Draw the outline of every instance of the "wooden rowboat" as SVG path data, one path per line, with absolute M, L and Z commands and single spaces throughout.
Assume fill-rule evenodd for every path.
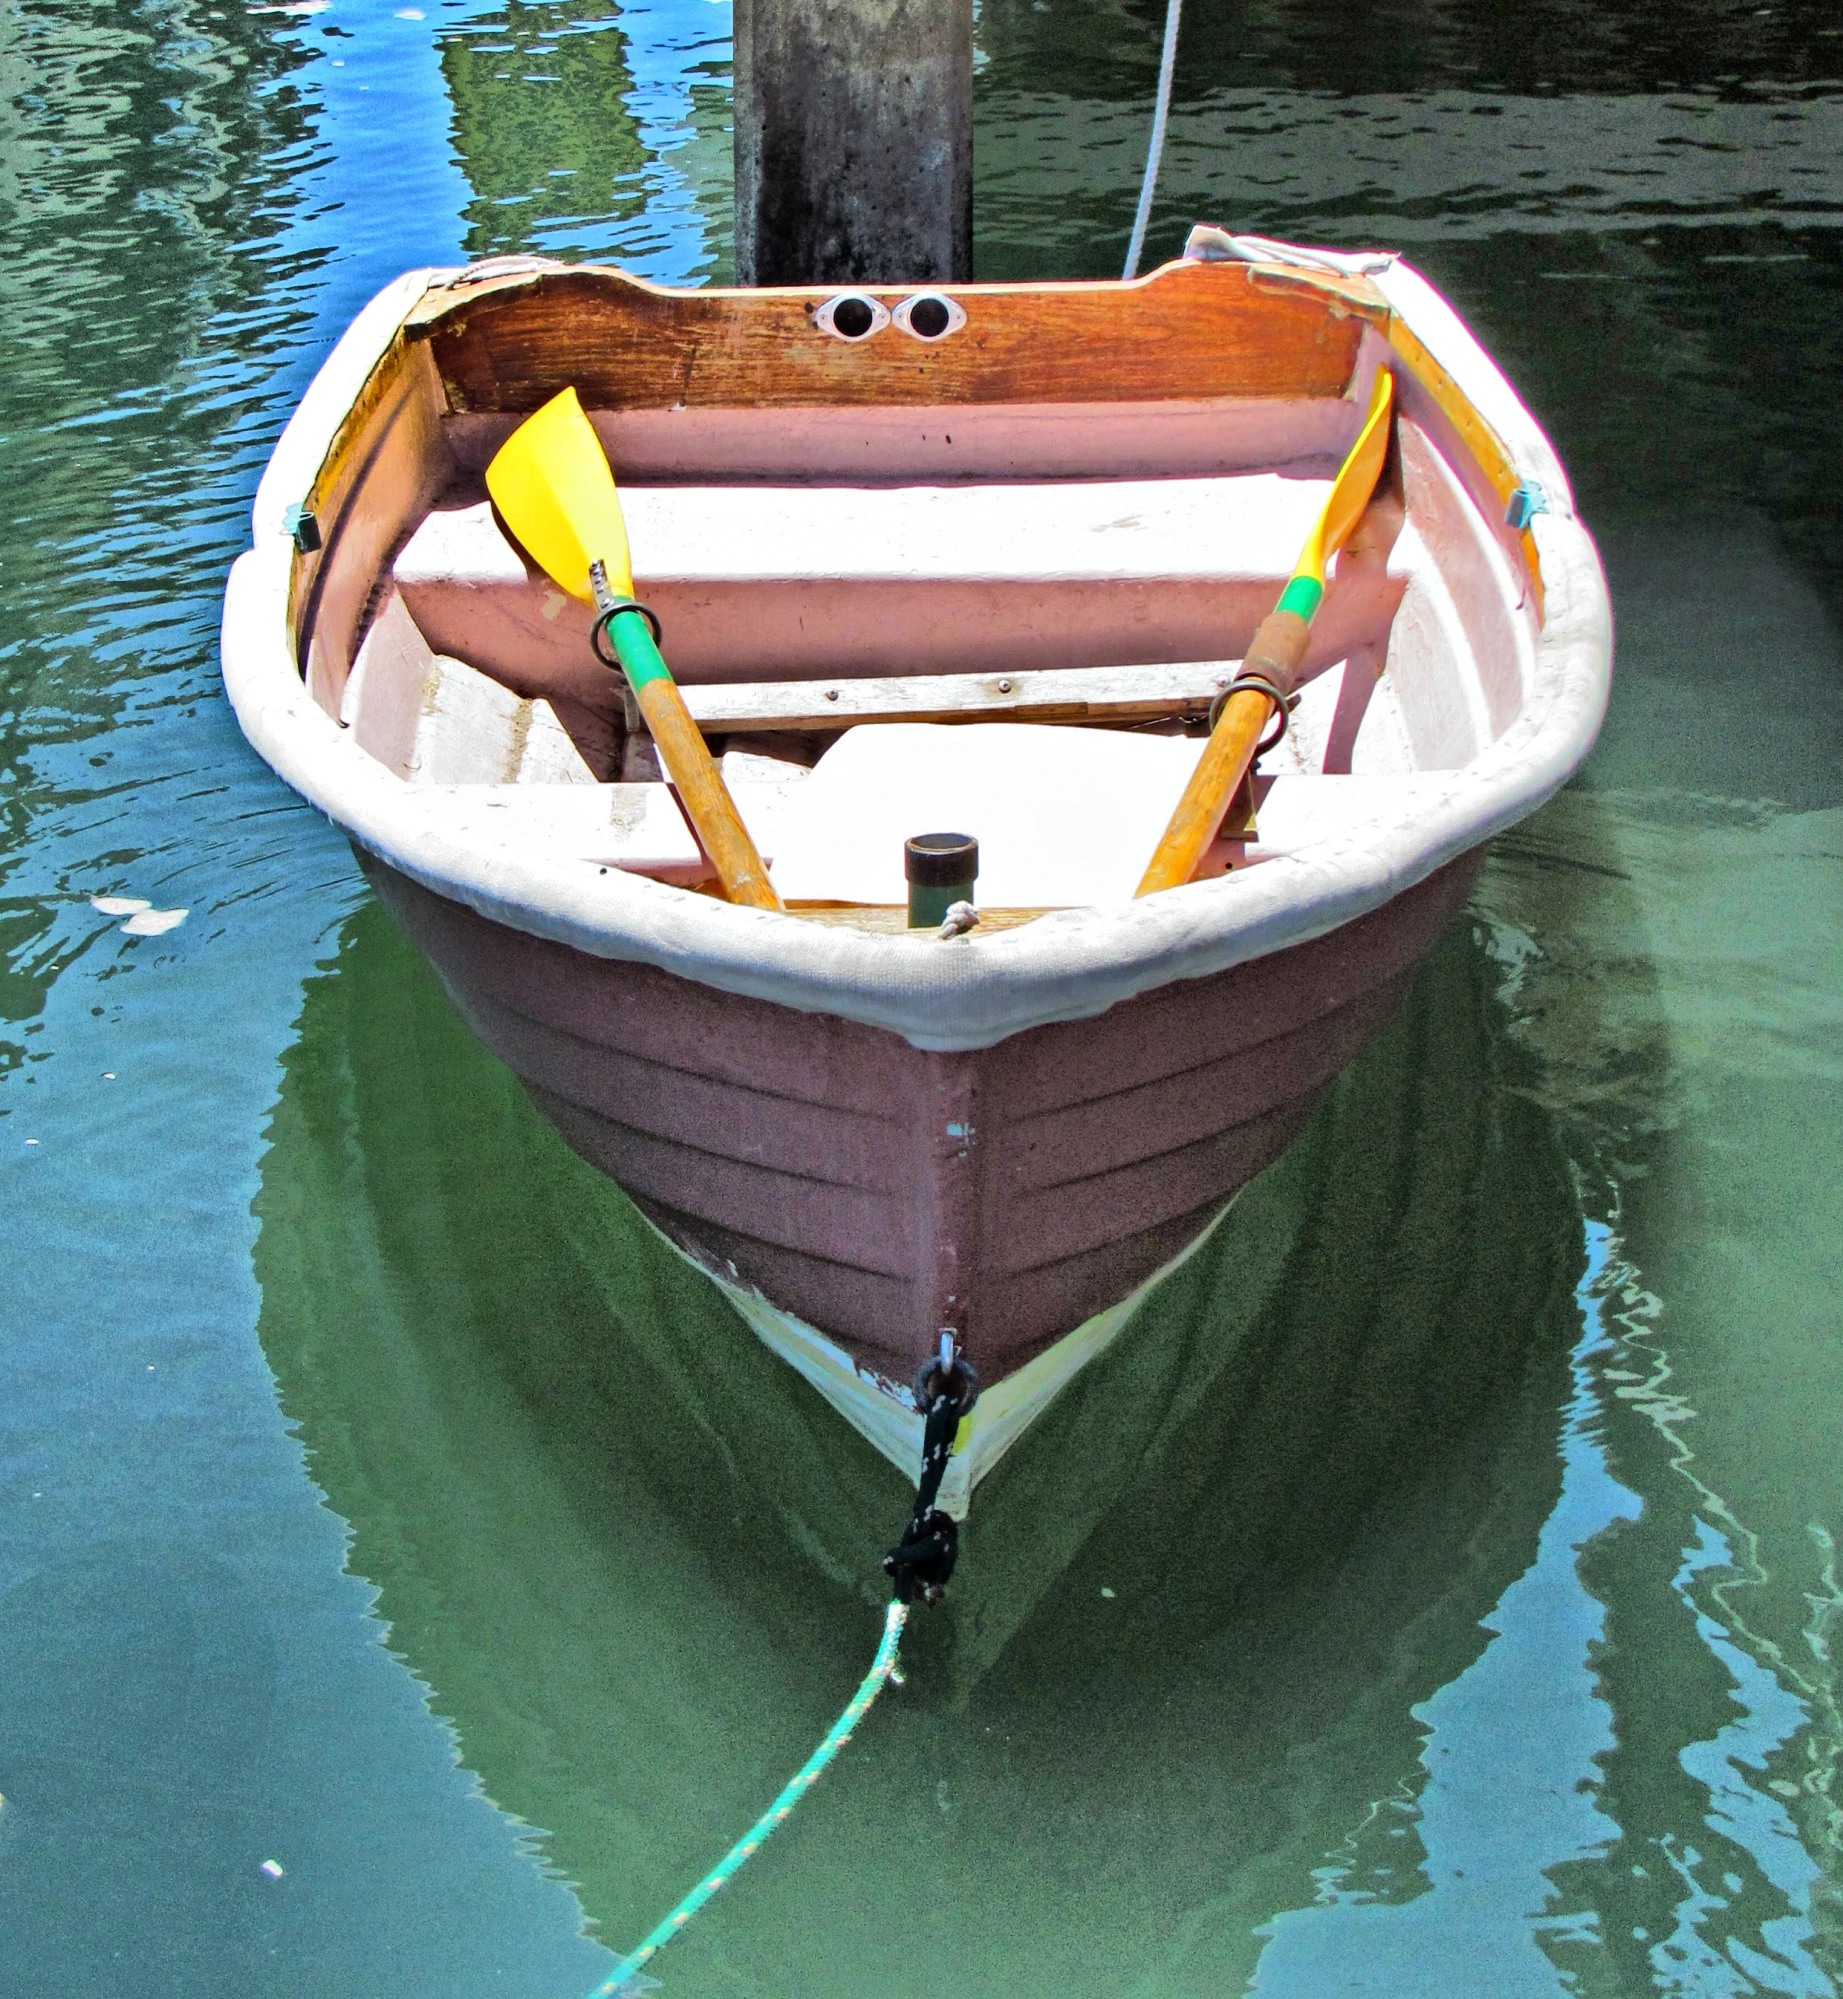
M 674 292 L 608 270 L 527 260 L 409 274 L 371 302 L 326 361 L 274 451 L 225 600 L 224 677 L 246 735 L 280 775 L 349 834 L 377 891 L 433 962 L 459 1009 L 564 1135 L 723 1287 L 750 1324 L 908 1472 L 920 1443 L 909 1381 L 949 1332 L 985 1383 L 942 1497 L 953 1509 L 1066 1378 L 1119 1331 L 1144 1287 L 1195 1245 L 1388 1015 L 1416 963 L 1467 895 L 1484 841 L 1550 796 L 1586 755 L 1607 700 L 1612 632 L 1603 575 L 1550 445 L 1455 313 L 1407 266 L 1197 231 L 1185 259 L 1134 283 Z M 551 585 L 502 531 L 482 484 L 486 465 L 525 416 L 573 384 L 621 480 L 641 596 L 788 912 L 726 903 L 614 679 L 589 649 L 590 610 Z M 1289 730 L 1190 884 L 1134 900 L 1132 887 L 1365 412 L 1377 368 L 1395 373 L 1395 441 L 1386 475 L 1330 579 Z M 901 837 L 953 827 L 982 840 L 981 924 L 951 939 L 906 928 Z

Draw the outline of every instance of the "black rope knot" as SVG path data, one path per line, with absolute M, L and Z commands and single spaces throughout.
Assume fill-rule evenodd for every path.
M 931 1508 L 917 1514 L 905 1529 L 902 1541 L 884 1557 L 883 1565 L 898 1599 L 905 1604 L 919 1600 L 931 1604 L 939 1600 L 954 1570 L 957 1557 L 957 1523 L 940 1508 Z
M 919 1483 L 912 1517 L 898 1545 L 885 1556 L 883 1564 L 900 1602 L 937 1602 L 951 1576 L 957 1559 L 957 1523 L 935 1504 L 960 1422 L 975 1404 L 979 1390 L 977 1373 L 963 1355 L 952 1351 L 945 1359 L 928 1359 L 917 1372 L 913 1399 L 925 1418 Z

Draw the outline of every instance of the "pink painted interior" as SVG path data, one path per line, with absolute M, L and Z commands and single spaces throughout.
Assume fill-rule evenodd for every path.
M 1210 476 L 1298 462 L 1336 468 L 1359 428 L 1359 403 L 1323 397 L 1048 405 L 959 405 L 936 408 L 650 409 L 591 413 L 605 449 L 623 477 L 644 483 L 808 479 L 834 483 L 934 483 L 969 478 L 1014 480 L 1110 477 Z M 455 415 L 443 424 L 456 465 L 481 472 L 516 423 L 510 416 Z
M 1405 491 L 1410 518 L 1451 600 L 1482 695 L 1491 738 L 1501 734 L 1515 717 L 1525 697 L 1528 669 L 1533 665 L 1534 609 L 1499 538 L 1480 513 L 1468 491 L 1419 426 L 1409 421 L 1400 426 Z
M 1039 574 L 903 576 L 899 549 L 883 576 L 760 575 L 713 547 L 706 568 L 636 580 L 671 626 L 671 659 L 687 680 L 792 678 L 1053 665 L 1104 665 L 1237 657 L 1286 576 L 1283 561 L 1237 567 L 1231 550 L 1207 571 L 1111 576 Z M 1508 607 L 1501 531 L 1475 505 L 1476 466 L 1457 469 L 1438 447 L 1440 424 L 1402 423 L 1409 521 L 1446 601 L 1433 606 L 1424 581 L 1391 572 L 1337 577 L 1316 626 L 1308 675 L 1392 635 L 1386 662 L 1423 769 L 1463 764 L 1515 714 L 1527 669 L 1534 605 Z M 322 515 L 327 548 L 306 567 L 304 664 L 311 693 L 336 714 L 359 643 L 386 590 L 386 569 L 406 552 L 438 493 L 476 499 L 478 478 L 470 468 L 489 420 L 443 415 L 428 349 L 418 346 L 379 402 Z M 402 596 L 432 646 L 487 671 L 518 692 L 609 707 L 611 684 L 583 648 L 588 612 L 538 578 L 494 559 L 401 576 Z M 1090 481 L 1142 476 L 1150 443 L 1176 434 L 1168 407 L 1085 405 L 1065 414 L 1096 454 L 1086 462 Z M 1259 422 L 1282 467 L 1322 474 L 1327 425 L 1348 424 L 1347 404 L 1303 399 L 1258 407 Z M 875 412 L 796 412 L 780 448 L 809 481 L 846 477 L 851 438 Z M 773 412 L 703 411 L 697 420 L 711 456 L 732 424 L 741 463 L 758 479 L 769 469 L 746 451 Z M 1225 446 L 1193 456 L 1214 477 L 1235 454 Z M 684 412 L 639 413 L 663 425 Z
M 673 673 L 686 683 L 829 679 L 917 673 L 1104 666 L 1239 658 L 1286 578 L 1059 583 L 841 581 L 656 582 L 639 573 L 634 586 L 667 628 Z M 541 591 L 524 584 L 400 578 L 403 597 L 434 650 L 466 660 L 523 693 L 607 700 L 610 682 L 589 651 L 589 608 L 571 603 L 546 619 Z M 1344 657 L 1352 647 L 1385 633 L 1402 589 L 1401 580 L 1375 576 L 1360 587 L 1334 591 L 1315 625 L 1308 674 Z
M 320 504 L 324 549 L 305 563 L 297 635 L 308 690 L 324 709 L 337 715 L 352 662 L 381 597 L 380 576 L 454 472 L 440 424 L 441 387 L 426 349 L 411 355 L 399 374 L 387 379 L 374 409 Z

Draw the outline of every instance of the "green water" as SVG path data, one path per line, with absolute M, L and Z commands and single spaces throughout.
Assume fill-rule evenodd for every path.
M 1557 439 L 1609 563 L 1620 635 L 1614 710 L 1583 780 L 1506 841 L 1390 1031 L 1205 1247 L 984 1488 L 949 1602 L 914 1628 L 907 1673 L 793 1824 L 654 1966 L 669 1995 L 1833 1993 L 1843 1972 L 1837 1692 L 1843 1012 L 1843 488 L 1843 32 L 1827 5 L 1193 6 L 1150 252 L 1171 253 L 1192 218 L 1406 250 L 1465 311 Z M 289 7 L 0 0 L 0 1217 L 0 1991 L 10 1995 L 580 1995 L 734 1837 L 810 1749 L 869 1661 L 901 1486 L 538 1122 L 367 896 L 347 849 L 246 751 L 217 690 L 215 609 L 263 456 L 322 351 L 367 295 L 405 266 L 531 246 L 694 281 L 728 272 L 727 9 L 713 2 Z M 980 274 L 1106 274 L 1124 253 L 1158 52 L 1157 7 L 984 0 L 977 72 Z M 190 911 L 166 936 L 128 939 L 89 900 L 115 892 Z

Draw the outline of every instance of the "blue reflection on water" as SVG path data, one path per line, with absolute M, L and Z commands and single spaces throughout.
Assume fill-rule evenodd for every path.
M 1264 1993 L 1489 1989 L 1506 1995 L 1547 1994 L 1567 1989 L 1541 1938 L 1592 1940 L 1593 1914 L 1559 1909 L 1546 1871 L 1559 1861 L 1597 1854 L 1618 1830 L 1596 1803 L 1597 1759 L 1612 1742 L 1611 1716 L 1595 1684 L 1590 1654 L 1604 1634 L 1605 1611 L 1580 1580 L 1578 1552 L 1616 1522 L 1636 1518 L 1639 1501 L 1611 1473 L 1598 1440 L 1599 1395 L 1592 1364 L 1609 1350 L 1601 1319 L 1601 1289 L 1610 1247 L 1607 1230 L 1589 1226 L 1589 1268 L 1578 1293 L 1585 1329 L 1572 1359 L 1573 1388 L 1562 1435 L 1564 1470 L 1560 1502 L 1545 1524 L 1533 1565 L 1504 1594 L 1484 1627 L 1497 1635 L 1475 1664 L 1413 1712 L 1429 1729 L 1418 1798 L 1384 1807 L 1384 1834 L 1408 1846 L 1411 1824 L 1426 1851 L 1418 1884 L 1401 1884 L 1401 1901 L 1346 1887 L 1348 1869 L 1326 1869 L 1316 1905 L 1277 1917 L 1251 1989 Z
M 1604 1444 L 1609 1362 L 1624 1357 L 1620 1320 L 1634 1300 L 1612 1229 L 1587 1221 L 1588 1267 L 1576 1294 L 1583 1320 L 1562 1439 L 1562 1498 L 1543 1529 L 1536 1559 L 1483 1623 L 1496 1636 L 1475 1664 L 1413 1712 L 1429 1728 L 1418 1796 L 1385 1802 L 1356 1839 L 1365 1848 L 1418 1835 L 1424 1855 L 1413 1879 L 1376 1883 L 1401 1865 L 1373 1867 L 1359 1888 L 1351 1864 L 1325 1866 L 1314 1906 L 1277 1916 L 1250 1990 L 1266 1994 L 1457 1992 L 1546 1995 L 1579 1988 L 1560 1960 L 1601 1942 L 1597 1910 L 1575 1906 L 1553 1877 L 1571 1863 L 1604 1860 L 1620 1829 L 1599 1803 L 1614 1722 L 1596 1673 L 1595 1650 L 1606 1641 L 1606 1609 L 1585 1585 L 1579 1559 L 1603 1534 L 1640 1517 L 1641 1500 L 1613 1474 Z M 1746 1852 L 1783 1898 L 1786 1911 L 1762 1924 L 1765 1952 L 1731 1935 L 1727 1962 L 1708 1943 L 1711 1920 L 1727 1902 L 1697 1882 L 1698 1852 L 1678 1853 L 1684 1888 L 1675 1930 L 1649 1950 L 1659 1991 L 1833 1993 L 1836 1989 L 1811 1957 L 1810 1893 L 1820 1873 L 1764 1779 L 1769 1758 L 1810 1723 L 1807 1708 L 1689 1596 L 1697 1573 L 1732 1566 L 1727 1541 L 1701 1519 L 1675 1583 L 1700 1637 L 1730 1673 L 1739 1715 L 1713 1738 L 1683 1748 L 1681 1766 L 1707 1788 L 1709 1825 Z

